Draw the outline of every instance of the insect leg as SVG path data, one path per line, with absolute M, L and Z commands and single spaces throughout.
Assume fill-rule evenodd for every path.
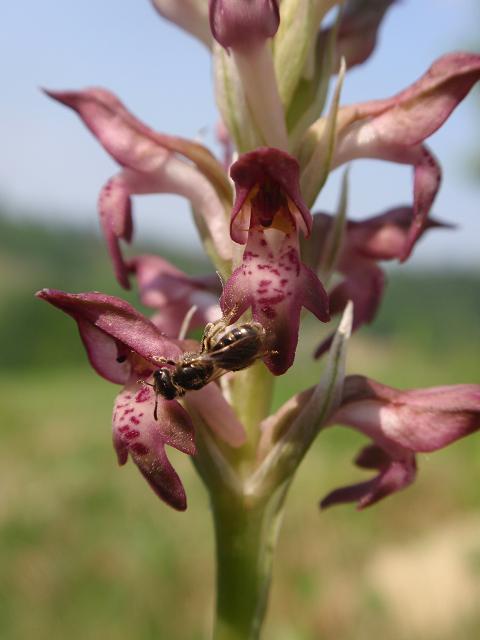
M 214 322 L 211 322 L 206 325 L 202 338 L 201 344 L 201 348 L 200 352 L 203 353 L 207 352 L 213 348 L 214 344 L 214 340 L 218 335 L 220 333 L 225 330 L 228 325 L 223 317 Z
M 174 360 L 168 359 L 164 357 L 160 356 L 154 356 L 151 358 L 157 362 L 157 363 L 162 364 L 176 365 L 177 364 Z
M 209 349 L 210 343 L 210 337 L 213 329 L 216 323 L 209 322 L 205 327 L 203 333 L 201 341 L 200 353 L 204 353 L 205 352 Z

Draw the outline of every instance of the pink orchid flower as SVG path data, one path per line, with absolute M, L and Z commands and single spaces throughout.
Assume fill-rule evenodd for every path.
M 378 470 L 378 475 L 368 481 L 334 490 L 323 499 L 320 505 L 324 508 L 335 504 L 356 501 L 360 510 L 403 488 L 415 480 L 416 468 L 415 454 L 436 451 L 480 429 L 480 385 L 466 384 L 400 391 L 361 376 L 348 376 L 345 381 L 341 406 L 330 419 L 330 425 L 339 424 L 353 427 L 373 440 L 374 444 L 363 449 L 355 461 L 359 467 Z
M 342 107 L 338 110 L 336 121 L 336 145 L 331 164 L 333 168 L 357 158 L 372 158 L 411 165 L 414 170 L 413 203 L 412 219 L 400 257 L 402 261 L 408 258 L 416 241 L 427 224 L 428 215 L 439 188 L 441 179 L 441 172 L 439 164 L 424 143 L 446 120 L 480 78 L 480 55 L 458 52 L 440 57 L 421 78 L 405 90 L 388 99 L 371 101 Z M 313 156 L 314 140 L 321 140 L 327 126 L 327 118 L 320 118 L 306 133 L 300 153 L 300 162 L 304 171 Z M 315 172 L 314 163 L 309 170 Z
M 107 182 L 99 195 L 99 208 L 101 224 L 113 262 L 117 279 L 125 288 L 129 288 L 128 269 L 120 250 L 120 240 L 131 242 L 133 228 L 131 210 L 131 196 L 135 194 L 170 193 L 181 195 L 190 200 L 193 209 L 203 220 L 216 253 L 221 258 L 227 260 L 231 258 L 231 243 L 228 237 L 226 211 L 225 206 L 231 203 L 230 187 L 222 166 L 206 148 L 191 141 L 155 132 L 135 118 L 113 94 L 99 87 L 82 91 L 47 91 L 49 96 L 74 109 L 106 150 L 122 167 L 122 171 Z
M 301 309 L 303 305 L 324 322 L 329 320 L 327 294 L 315 273 L 301 262 L 298 239 L 299 229 L 306 235 L 311 231 L 312 217 L 300 194 L 298 178 L 298 164 L 291 156 L 279 150 L 271 148 L 262 148 L 242 156 L 231 168 L 230 173 L 236 188 L 236 197 L 232 212 L 231 234 L 234 241 L 245 245 L 242 262 L 226 283 L 221 301 L 223 311 L 235 320 L 251 307 L 254 320 L 262 324 L 270 338 L 271 351 L 263 359 L 273 374 L 279 375 L 288 369 L 293 362 L 298 336 Z
M 195 311 L 189 322 L 189 328 L 204 327 L 207 323 L 216 321 L 221 316 L 221 312 L 218 301 L 220 294 L 220 280 L 216 274 L 201 276 L 189 276 L 160 256 L 150 255 L 141 255 L 131 260 L 128 265 L 130 271 L 136 275 L 141 303 L 155 310 L 155 315 L 150 319 L 163 333 L 171 337 L 176 337 L 184 319 L 190 310 L 195 306 Z
M 125 386 L 116 399 L 113 417 L 113 440 L 119 463 L 125 464 L 129 455 L 158 496 L 175 509 L 186 510 L 186 495 L 180 479 L 169 462 L 164 447 L 169 445 L 191 456 L 195 455 L 194 426 L 188 413 L 178 401 L 156 397 L 150 385 L 153 372 L 159 368 L 158 356 L 178 360 L 188 344 L 165 338 L 154 324 L 123 300 L 96 292 L 73 294 L 55 290 L 45 289 L 38 292 L 37 296 L 70 315 L 77 323 L 91 365 L 101 376 L 114 383 Z M 188 404 L 217 435 L 232 446 L 238 446 L 244 439 L 243 427 L 215 384 L 211 384 L 198 391 L 188 393 Z M 156 407 L 157 419 L 153 416 Z

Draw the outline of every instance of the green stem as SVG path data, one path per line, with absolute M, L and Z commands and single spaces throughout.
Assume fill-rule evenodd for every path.
M 247 438 L 246 444 L 237 451 L 235 464 L 240 471 L 244 461 L 255 462 L 257 444 L 261 434 L 259 426 L 261 421 L 269 414 L 272 400 L 274 381 L 274 377 L 260 360 L 250 367 L 237 373 L 231 385 L 231 402 L 237 414 L 245 429 Z M 247 472 L 252 471 L 248 467 Z
M 213 498 L 213 507 L 216 543 L 217 580 L 216 620 L 213 640 L 258 640 L 267 605 L 271 576 L 273 556 L 282 513 L 285 491 L 280 491 L 266 503 L 249 505 L 247 501 L 241 497 L 225 496 L 220 500 Z

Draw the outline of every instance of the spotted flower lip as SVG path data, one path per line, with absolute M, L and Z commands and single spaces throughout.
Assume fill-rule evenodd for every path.
M 363 449 L 355 462 L 362 468 L 378 470 L 378 475 L 371 480 L 333 491 L 322 500 L 321 506 L 326 507 L 339 503 L 357 501 L 359 509 L 369 506 L 386 496 L 405 487 L 414 480 L 416 469 L 415 454 L 438 450 L 480 429 L 480 385 L 464 384 L 400 391 L 361 376 L 348 376 L 345 381 L 342 404 L 332 417 L 330 423 L 352 427 L 372 439 L 373 444 Z
M 305 306 L 323 322 L 328 322 L 330 318 L 328 311 L 328 297 L 321 283 L 315 273 L 300 261 L 297 238 L 294 233 L 284 234 L 275 230 L 251 230 L 244 254 L 242 265 L 235 270 L 225 286 L 221 301 L 221 305 L 225 314 L 233 314 L 232 322 L 241 316 L 251 306 L 253 319 L 261 324 L 265 328 L 269 341 L 270 350 L 263 359 L 272 373 L 279 375 L 285 372 L 293 363 L 298 337 L 301 307 Z
M 278 212 L 291 216 L 295 225 L 308 237 L 312 224 L 312 216 L 301 195 L 299 183 L 299 166 L 296 160 L 284 151 L 269 147 L 260 147 L 254 151 L 244 154 L 231 166 L 230 175 L 235 185 L 235 199 L 232 211 L 231 224 L 231 238 L 239 244 L 246 244 L 250 228 L 256 224 L 266 227 L 271 227 Z
M 231 168 L 231 176 L 236 186 L 236 196 L 232 214 L 231 234 L 234 241 L 245 244 L 242 263 L 233 273 L 225 285 L 221 301 L 222 310 L 235 320 L 251 307 L 253 318 L 265 328 L 270 348 L 263 360 L 273 374 L 279 375 L 287 370 L 293 362 L 298 338 L 301 309 L 303 305 L 324 322 L 329 320 L 328 297 L 317 275 L 300 261 L 298 238 L 299 228 L 307 235 L 312 225 L 312 216 L 301 197 L 298 179 L 298 164 L 291 156 L 275 148 L 262 148 L 253 152 L 242 155 Z
M 71 294 L 56 290 L 44 289 L 36 295 L 68 314 L 76 321 L 91 364 L 98 373 L 112 382 L 125 385 L 116 400 L 113 418 L 113 440 L 120 465 L 125 463 L 129 455 L 159 497 L 177 510 L 186 509 L 186 497 L 182 483 L 167 458 L 165 446 L 170 445 L 187 454 L 194 455 L 195 449 L 193 425 L 188 414 L 177 401 L 158 400 L 158 422 L 153 416 L 155 397 L 151 387 L 139 385 L 139 380 L 147 381 L 156 367 L 154 356 L 159 355 L 170 358 L 178 357 L 181 353 L 180 347 L 164 338 L 154 325 L 127 303 L 117 298 L 94 292 L 78 294 Z
M 217 255 L 224 260 L 230 260 L 232 249 L 228 234 L 226 207 L 231 201 L 231 189 L 222 166 L 206 148 L 201 145 L 185 139 L 155 132 L 134 117 L 112 93 L 102 88 L 91 88 L 81 91 L 46 91 L 47 95 L 73 109 L 106 150 L 123 167 L 122 171 L 107 182 L 99 195 L 99 210 L 101 224 L 114 265 L 117 278 L 122 286 L 129 288 L 128 268 L 122 255 L 120 241 L 131 242 L 133 230 L 131 196 L 136 194 L 173 193 L 183 196 L 190 200 L 193 208 L 203 220 Z
M 139 388 L 137 375 L 134 375 L 117 397 L 114 407 L 113 418 L 113 442 L 119 464 L 124 465 L 130 455 L 144 477 L 157 495 L 175 509 L 183 511 L 187 506 L 185 491 L 181 481 L 168 459 L 165 449 L 167 444 L 189 455 L 195 455 L 194 433 L 192 423 L 187 412 L 176 401 L 163 401 L 158 404 L 158 421 L 153 418 L 152 407 L 155 401 L 153 390 L 148 387 Z
M 76 321 L 91 364 L 98 373 L 110 381 L 125 386 L 116 399 L 113 420 L 113 440 L 120 465 L 130 456 L 159 497 L 176 509 L 186 509 L 186 498 L 182 483 L 167 458 L 164 446 L 169 445 L 189 455 L 195 455 L 194 429 L 189 414 L 176 400 L 169 401 L 156 396 L 151 387 L 151 375 L 158 366 L 157 356 L 178 360 L 185 348 L 182 343 L 165 338 L 154 324 L 123 300 L 96 292 L 73 294 L 45 288 L 36 295 L 68 314 Z M 245 436 L 243 427 L 215 384 L 193 393 L 190 402 L 209 428 L 222 440 L 235 447 L 242 444 Z M 222 420 L 212 421 L 212 411 L 222 415 Z M 158 421 L 154 419 L 154 407 L 157 402 Z
M 279 8 L 276 0 L 210 0 L 209 5 L 210 25 L 213 36 L 226 49 L 233 48 L 239 50 L 249 49 L 274 36 L 278 28 L 280 21 Z

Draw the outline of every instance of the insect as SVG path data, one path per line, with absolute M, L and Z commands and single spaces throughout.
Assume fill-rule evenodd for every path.
M 156 397 L 154 413 L 155 420 L 157 420 L 157 408 L 159 395 L 168 400 L 183 396 L 187 391 L 201 389 L 210 382 L 230 371 L 237 371 L 248 367 L 256 360 L 271 352 L 266 347 L 266 335 L 263 326 L 256 322 L 248 322 L 228 328 L 228 319 L 223 318 L 215 322 L 207 324 L 202 337 L 200 350 L 196 352 L 186 352 L 176 361 L 161 357 L 155 358 L 159 363 L 169 365 L 175 368 L 162 367 L 153 373 L 154 384 L 146 383 L 153 387 Z

